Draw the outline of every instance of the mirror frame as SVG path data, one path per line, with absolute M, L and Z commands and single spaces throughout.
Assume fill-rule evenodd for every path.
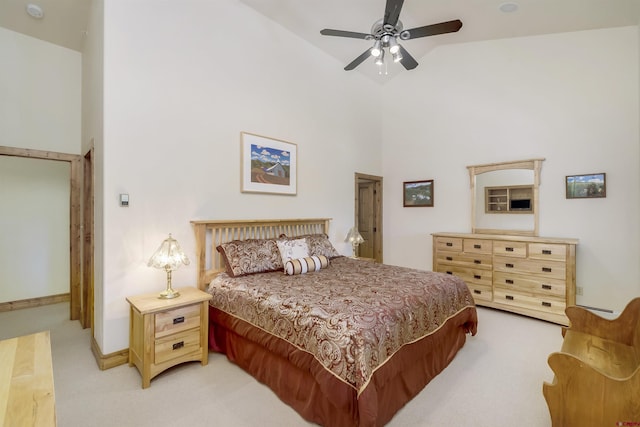
M 515 235 L 538 236 L 539 222 L 539 196 L 540 174 L 541 169 L 544 158 L 532 159 L 497 163 L 467 166 L 470 175 L 471 203 L 471 225 L 472 233 L 476 234 L 506 234 Z M 534 171 L 533 194 L 533 205 L 534 225 L 533 230 L 481 229 L 476 228 L 476 176 L 484 173 L 508 169 L 525 169 Z

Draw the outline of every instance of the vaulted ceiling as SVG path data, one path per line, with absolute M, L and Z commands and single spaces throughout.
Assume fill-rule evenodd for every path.
M 464 23 L 459 32 L 404 41 L 403 46 L 418 62 L 433 49 L 441 44 L 465 42 L 635 25 L 640 22 L 640 0 L 516 0 L 508 2 L 501 0 L 405 0 L 399 17 L 406 29 L 457 19 Z M 343 67 L 372 46 L 372 42 L 360 39 L 325 36 L 320 35 L 320 29 L 327 28 L 365 33 L 370 32 L 373 24 L 383 16 L 387 0 L 238 0 L 244 4 L 270 19 L 338 60 L 337 67 Z M 81 52 L 91 0 L 0 0 L 0 26 Z M 398 74 L 408 72 L 399 64 L 388 61 L 387 74 L 381 74 L 373 59 L 367 59 L 352 72 L 362 73 L 379 82 L 383 83 Z M 27 4 L 36 4 L 42 8 L 45 16 L 41 19 L 34 19 L 26 13 Z M 516 11 L 506 12 L 501 9 L 514 9 L 514 4 Z M 200 0 L 216 2 L 221 0 Z

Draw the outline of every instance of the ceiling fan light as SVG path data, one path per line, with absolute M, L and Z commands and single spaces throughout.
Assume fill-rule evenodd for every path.
M 376 65 L 380 66 L 380 67 L 384 65 L 384 50 L 381 50 L 381 51 L 380 55 L 376 58 L 375 63 Z
M 400 47 L 395 37 L 393 37 L 389 39 L 389 49 L 390 53 L 394 54 L 398 52 L 400 49 Z
M 380 40 L 376 40 L 371 50 L 371 55 L 375 57 L 379 57 L 382 53 L 381 43 Z
M 403 58 L 403 57 L 400 51 L 397 51 L 397 52 L 393 54 L 393 61 L 397 63 L 398 62 L 400 62 Z

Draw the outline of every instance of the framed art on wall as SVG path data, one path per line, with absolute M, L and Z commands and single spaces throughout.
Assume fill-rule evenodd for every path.
M 606 173 L 598 173 L 596 174 L 574 175 L 566 176 L 566 199 L 583 198 L 602 198 L 606 197 Z
M 245 132 L 241 132 L 241 191 L 249 193 L 261 193 L 291 195 L 297 195 L 297 144 Z
M 434 207 L 434 180 L 423 180 L 421 181 L 412 181 L 403 183 L 403 207 Z

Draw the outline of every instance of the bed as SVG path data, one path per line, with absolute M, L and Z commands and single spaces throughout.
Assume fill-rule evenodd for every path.
M 455 276 L 375 263 L 342 256 L 335 251 L 328 238 L 329 218 L 304 219 L 229 221 L 192 221 L 196 237 L 196 255 L 198 274 L 198 287 L 212 294 L 209 311 L 209 350 L 225 353 L 227 358 L 273 390 L 276 395 L 308 421 L 327 426 L 382 426 L 449 364 L 464 345 L 467 334 L 475 335 L 477 328 L 477 314 L 471 293 L 465 283 Z M 280 256 L 288 245 L 303 245 L 308 251 L 308 257 L 283 260 Z

